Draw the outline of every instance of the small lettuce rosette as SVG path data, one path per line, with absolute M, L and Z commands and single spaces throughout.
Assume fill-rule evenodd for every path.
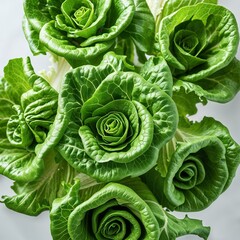
M 109 183 L 105 185 L 101 184 L 93 184 L 87 188 L 78 181 L 70 188 L 67 195 L 54 201 L 50 212 L 51 232 L 53 240 L 62 239 L 95 239 L 99 240 L 108 239 L 130 240 L 134 239 L 155 240 L 159 239 L 166 240 L 174 240 L 178 237 L 188 234 L 195 234 L 204 239 L 208 238 L 210 228 L 202 226 L 201 221 L 193 219 L 187 217 L 183 219 L 178 219 L 163 210 L 147 187 L 138 179 L 124 180 L 124 183 Z
M 231 137 L 226 127 L 219 122 L 211 118 L 206 117 L 200 122 L 184 124 L 178 127 L 174 138 L 166 144 L 160 153 L 157 167 L 148 172 L 143 178 L 144 180 L 162 205 L 172 210 L 183 211 L 199 211 L 205 209 L 219 197 L 230 185 L 238 167 L 240 162 L 240 147 Z
M 20 58 L 10 60 L 8 64 L 4 69 L 4 76 L 0 81 L 0 153 L 0 173 L 13 180 L 24 182 L 30 181 L 35 179 L 42 173 L 44 166 L 44 160 L 38 157 L 36 147 L 40 148 L 44 146 L 44 155 L 47 151 L 49 146 L 45 146 L 45 141 L 56 116 L 58 103 L 58 94 L 45 79 L 35 74 L 29 58 L 24 59 Z
M 194 1 L 191 3 L 184 1 L 178 6 L 170 1 L 166 1 L 159 19 L 159 25 L 157 29 L 158 48 L 161 54 L 168 63 L 170 67 L 177 86 L 183 86 L 186 88 L 193 89 L 197 95 L 205 97 L 211 101 L 222 102 L 230 101 L 236 95 L 240 88 L 239 80 L 240 72 L 240 63 L 235 57 L 237 52 L 239 41 L 239 37 L 238 26 L 234 15 L 227 9 L 219 5 L 212 3 L 215 1 Z
M 104 58 L 100 65 L 97 66 L 87 65 L 74 69 L 67 74 L 63 82 L 60 92 L 58 113 L 55 121 L 53 125 L 53 132 L 47 142 L 52 143 L 59 143 L 55 146 L 64 159 L 79 172 L 82 172 L 101 181 L 108 181 L 119 180 L 129 176 L 138 176 L 144 173 L 153 167 L 156 163 L 160 148 L 174 135 L 177 125 L 178 118 L 176 106 L 170 96 L 158 86 L 149 82 L 140 75 L 130 70 L 133 67 L 127 64 L 124 57 L 109 53 Z
M 130 46 L 132 44 L 144 53 L 149 52 L 152 46 L 153 42 L 155 27 L 154 19 L 145 0 L 129 0 L 125 1 L 107 0 L 62 0 L 58 1 L 54 0 L 25 0 L 24 5 L 25 18 L 23 27 L 26 38 L 33 53 L 44 53 L 46 50 L 63 57 L 74 67 L 79 66 L 83 64 L 96 62 L 96 60 L 107 52 L 110 48 L 114 48 L 117 43 L 123 39 L 127 40 Z M 141 21 L 141 25 L 137 24 Z

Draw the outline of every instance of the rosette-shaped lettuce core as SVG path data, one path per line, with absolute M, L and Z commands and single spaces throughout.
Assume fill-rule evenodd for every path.
M 91 98 L 83 104 L 81 111 L 83 123 L 79 130 L 79 134 L 81 138 L 87 154 L 93 159 L 98 162 L 108 162 L 110 161 L 122 163 L 128 163 L 140 156 L 148 150 L 153 140 L 154 126 L 153 117 L 147 108 L 145 104 L 136 100 L 128 99 L 126 89 L 131 94 L 136 84 L 143 84 L 141 77 L 133 73 L 116 72 L 108 76 L 98 87 Z M 109 137 L 109 133 L 103 132 L 102 133 L 100 124 L 104 121 L 113 121 L 117 116 L 122 118 L 120 123 L 125 124 L 124 129 L 124 136 L 122 133 L 119 140 L 117 134 L 111 134 Z M 108 96 L 105 89 L 109 89 Z M 130 79 L 134 81 L 126 81 L 126 79 Z M 105 128 L 109 128 L 105 123 Z M 100 97 L 105 94 L 104 98 Z M 129 89 L 126 88 L 128 84 Z
M 63 1 L 45 0 L 38 1 L 34 0 L 25 0 L 24 7 L 26 18 L 24 22 L 24 29 L 25 35 L 33 52 L 38 53 L 48 50 L 67 59 L 71 65 L 78 66 L 83 63 L 97 62 L 97 58 L 100 57 L 117 43 L 117 38 L 130 39 L 141 52 L 148 52 L 151 48 L 154 35 L 154 20 L 152 15 L 145 0 L 122 0 L 118 1 L 114 0 L 67 0 Z M 141 24 L 136 28 L 135 26 L 140 20 Z M 144 32 L 148 32 L 147 36 Z
M 99 184 L 86 189 L 84 186 L 82 191 L 79 182 L 73 185 L 66 196 L 55 200 L 50 214 L 51 226 L 51 231 L 53 239 L 94 239 L 98 240 L 107 239 L 115 239 L 124 240 L 122 239 L 135 240 L 141 239 L 148 240 L 175 240 L 176 237 L 188 234 L 195 234 L 206 239 L 209 233 L 208 227 L 203 227 L 200 221 L 187 218 L 181 220 L 176 218 L 163 210 L 147 187 L 142 182 L 137 179 L 125 180 L 124 183 L 110 183 L 106 185 L 99 186 Z
M 152 168 L 156 163 L 158 156 L 159 149 L 173 136 L 177 125 L 177 111 L 174 103 L 170 96 L 157 86 L 149 82 L 140 75 L 134 72 L 126 71 L 129 66 L 125 64 L 124 57 L 109 53 L 104 58 L 101 64 L 97 66 L 87 65 L 77 68 L 67 74 L 60 92 L 59 111 L 53 126 L 53 132 L 56 125 L 56 133 L 52 133 L 48 140 L 49 144 L 58 142 L 56 147 L 60 153 L 77 171 L 85 173 L 101 181 L 106 181 L 119 180 L 129 176 L 138 176 Z M 57 131 L 60 127 L 61 131 Z
M 144 180 L 154 193 L 163 206 L 180 211 L 198 211 L 207 207 L 218 198 L 218 197 L 230 184 L 240 163 L 240 147 L 231 137 L 228 131 L 223 125 L 211 118 L 204 118 L 202 122 L 190 124 L 189 126 L 179 126 L 174 138 L 161 150 L 158 162 L 157 167 L 146 174 L 143 178 Z

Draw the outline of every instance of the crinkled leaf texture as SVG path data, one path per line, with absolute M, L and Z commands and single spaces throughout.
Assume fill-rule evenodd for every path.
M 207 240 L 209 233 L 209 227 L 203 227 L 201 221 L 187 218 L 181 220 L 176 218 L 163 210 L 147 187 L 137 178 L 132 179 L 127 179 L 119 183 L 97 184 L 87 188 L 87 193 L 84 187 L 81 190 L 81 182 L 77 181 L 70 190 L 67 195 L 54 201 L 50 214 L 51 226 L 51 231 L 53 239 L 67 240 L 68 239 L 125 239 L 150 239 L 173 240 L 180 236 L 188 234 L 195 234 Z
M 157 57 L 150 57 L 145 63 L 142 67 L 140 71 L 140 75 L 149 82 L 158 86 L 163 90 L 170 96 L 172 96 L 173 83 L 173 79 L 171 71 L 169 67 L 163 57 L 159 56 Z
M 196 95 L 192 97 L 196 100 L 195 103 L 201 102 L 204 104 L 206 103 L 206 99 L 210 101 L 225 103 L 231 101 L 236 95 L 240 89 L 240 61 L 235 58 L 229 65 L 213 74 L 199 81 L 195 82 L 190 82 L 179 80 L 175 81 L 173 88 L 174 96 L 174 100 L 178 106 L 182 108 L 186 105 L 192 104 L 184 101 L 189 98 L 189 94 Z M 186 112 L 190 108 L 185 108 Z M 188 114 L 192 115 L 189 111 Z
M 160 152 L 157 168 L 153 169 L 146 174 L 143 178 L 163 206 L 180 211 L 199 211 L 209 206 L 212 202 L 216 200 L 220 194 L 228 188 L 235 174 L 240 162 L 240 147 L 231 137 L 226 127 L 212 118 L 204 118 L 201 122 L 188 125 L 183 125 L 179 127 L 175 136 Z
M 195 82 L 204 79 L 208 82 L 207 77 L 208 77 L 227 66 L 232 61 L 236 54 L 238 48 L 239 38 L 238 28 L 236 20 L 234 16 L 230 11 L 219 5 L 207 3 L 199 3 L 199 4 L 183 7 L 162 19 L 158 31 L 158 38 L 160 50 L 163 56 L 171 67 L 174 77 L 179 80 Z
M 26 17 L 23 18 L 22 26 L 25 37 L 28 42 L 31 52 L 35 55 L 41 54 L 45 54 L 46 53 L 46 49 L 44 47 L 40 42 L 39 38 L 39 34 L 32 26 L 28 21 Z
M 45 160 L 45 168 L 43 172 L 40 177 L 36 180 L 27 182 L 15 182 L 12 188 L 17 195 L 11 196 L 3 196 L 2 202 L 9 208 L 15 211 L 32 216 L 35 216 L 41 213 L 42 211 L 50 209 L 53 201 L 57 198 L 64 196 L 66 194 L 67 188 L 65 185 L 72 184 L 76 173 L 74 169 L 65 161 L 62 158 L 52 151 Z
M 67 59 L 70 64 L 75 67 L 87 63 L 99 63 L 103 55 L 113 47 L 118 37 L 131 40 L 138 49 L 145 53 L 151 50 L 154 37 L 155 25 L 153 17 L 145 0 L 120 0 L 106 1 L 102 0 L 96 1 L 76 1 L 70 0 L 62 1 L 52 1 L 41 0 L 40 2 L 35 0 L 25 0 L 24 5 L 24 10 L 27 20 L 24 24 L 25 35 L 29 43 L 30 47 L 35 53 L 40 51 L 43 46 L 50 51 Z M 38 47 L 38 41 L 40 44 Z
M 217 4 L 217 0 L 173 0 L 169 1 L 163 0 L 162 3 L 163 6 L 161 8 L 157 17 L 157 22 L 159 22 L 165 17 L 169 15 L 183 7 L 188 6 L 194 5 L 200 3 L 208 3 Z M 155 7 L 157 6 L 152 6 L 152 8 Z
M 42 78 L 35 74 L 30 62 L 30 58 L 24 59 L 16 59 L 10 60 L 8 64 L 4 69 L 4 77 L 0 83 L 0 99 L 1 103 L 0 108 L 0 173 L 14 180 L 24 182 L 31 181 L 39 177 L 44 167 L 43 160 L 38 157 L 35 151 L 35 147 L 40 143 L 44 146 L 44 141 L 56 114 L 57 106 L 57 100 L 58 96 L 55 90 Z M 48 149 L 47 145 L 45 149 Z
M 58 114 L 52 130 L 54 131 L 56 125 L 56 130 L 61 129 L 62 132 L 50 133 L 49 143 L 56 142 L 62 139 L 56 147 L 62 155 L 77 171 L 85 173 L 101 181 L 109 181 L 118 180 L 128 176 L 137 176 L 145 172 L 154 166 L 156 162 L 159 150 L 174 134 L 177 124 L 177 111 L 174 103 L 170 97 L 162 90 L 157 86 L 152 84 L 136 73 L 132 72 L 123 72 L 126 68 L 123 58 L 109 53 L 105 57 L 102 63 L 98 66 L 94 66 L 88 65 L 77 68 L 67 74 L 60 93 Z M 121 124 L 121 132 L 116 132 L 112 131 L 117 124 Z M 54 140 L 51 136 L 57 137 Z

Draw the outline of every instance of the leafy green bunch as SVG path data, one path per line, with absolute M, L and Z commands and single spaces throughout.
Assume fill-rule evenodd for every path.
M 34 54 L 42 53 L 48 51 L 52 52 L 67 59 L 71 65 L 76 66 L 97 61 L 104 54 L 108 51 L 117 47 L 118 43 L 131 45 L 145 53 L 151 50 L 151 42 L 153 45 L 154 35 L 154 30 L 155 26 L 153 17 L 145 0 L 123 0 L 119 1 L 113 0 L 62 0 L 58 1 L 54 0 L 24 0 L 24 6 L 25 18 L 23 28 L 30 47 Z
M 19 58 L 10 60 L 4 71 L 4 76 L 0 81 L 0 173 L 14 181 L 14 196 L 3 196 L 2 201 L 9 209 L 35 217 L 45 210 L 49 211 L 52 238 L 57 240 L 102 239 L 149 239 L 172 240 L 187 234 L 194 234 L 204 239 L 208 238 L 210 228 L 203 226 L 201 221 L 188 218 L 179 219 L 174 216 L 174 211 L 189 212 L 203 210 L 209 206 L 230 186 L 240 162 L 240 147 L 223 124 L 211 117 L 206 116 L 198 122 L 191 119 L 198 112 L 197 103 L 206 104 L 210 101 L 225 103 L 233 99 L 240 90 L 240 63 L 236 56 L 239 40 L 238 26 L 234 15 L 227 9 L 217 4 L 217 0 L 170 0 L 166 1 L 124 0 L 119 1 L 73 0 L 58 1 L 54 0 L 25 0 L 23 30 L 33 54 L 48 53 L 53 57 L 59 66 L 54 73 L 35 73 L 29 58 L 25 59 Z
M 43 160 L 37 157 L 36 146 L 45 146 L 45 140 L 57 113 L 58 99 L 58 94 L 45 79 L 35 74 L 29 58 L 25 59 L 18 58 L 18 59 L 11 60 L 4 70 L 5 74 L 0 82 L 1 104 L 0 109 L 1 115 L 0 124 L 1 128 L 0 145 L 0 173 L 14 180 L 23 181 L 35 180 L 43 170 L 44 166 Z

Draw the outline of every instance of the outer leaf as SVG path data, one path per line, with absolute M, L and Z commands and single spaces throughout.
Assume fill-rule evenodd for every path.
M 175 101 L 179 106 L 184 107 L 184 98 L 187 99 L 179 92 L 183 92 L 183 88 L 186 93 L 191 92 L 191 94 L 195 95 L 196 103 L 202 101 L 204 102 L 205 98 L 212 101 L 223 103 L 227 102 L 232 100 L 239 91 L 240 89 L 240 62 L 235 58 L 228 66 L 218 71 L 210 76 L 203 79 L 195 83 L 188 82 L 179 80 L 176 81 L 173 87 L 173 91 L 175 92 L 174 97 Z M 185 109 L 187 113 L 191 114 L 186 107 Z
M 43 170 L 44 166 L 43 166 L 43 161 L 36 157 L 34 150 L 35 149 L 28 148 L 30 149 L 21 148 L 17 146 L 10 144 L 8 140 L 5 139 L 0 141 L 0 173 L 14 180 L 25 181 L 25 182 L 37 178 Z
M 65 193 L 65 186 L 61 185 L 62 181 L 71 184 L 75 175 L 75 171 L 64 161 L 62 160 L 59 161 L 59 155 L 58 157 L 53 151 L 48 157 L 45 162 L 45 169 L 43 173 L 39 179 L 35 181 L 24 183 L 19 182 L 15 182 L 14 186 L 12 187 L 16 194 L 16 195 L 12 197 L 4 196 L 3 201 L 7 207 L 15 211 L 29 215 L 35 216 L 39 214 L 43 211 L 50 208 L 53 201 L 58 197 L 62 197 Z M 55 160 L 59 162 L 56 164 Z
M 50 215 L 50 219 L 51 221 L 50 223 L 51 233 L 53 240 L 71 240 L 71 238 L 68 232 L 68 221 L 70 213 L 74 210 L 74 208 L 80 204 L 81 202 L 79 196 L 80 183 L 81 182 L 77 181 L 64 197 L 55 199 L 52 204 Z
M 207 102 L 207 101 L 203 93 L 200 88 L 195 84 L 187 82 L 181 81 L 179 80 L 174 84 L 173 89 L 173 99 L 178 109 L 179 116 L 180 116 L 184 117 L 193 115 L 197 113 L 197 104 L 200 103 L 206 106 Z M 191 99 L 191 101 L 188 100 Z
M 170 0 L 164 0 L 163 5 L 163 6 L 157 20 L 158 21 L 160 22 L 163 18 L 169 15 L 183 7 L 188 6 L 194 5 L 200 3 L 208 3 L 217 4 L 218 1 L 216 0 L 174 0 L 168 1 Z
M 41 44 L 39 40 L 39 33 L 33 29 L 31 23 L 30 25 L 28 21 L 25 16 L 23 19 L 23 29 L 25 37 L 27 40 L 30 48 L 33 54 L 36 55 L 40 54 L 44 54 L 47 52 Z
M 134 0 L 135 9 L 133 18 L 130 24 L 124 32 L 125 35 L 125 32 L 129 38 L 133 41 L 137 48 L 138 49 L 143 52 L 149 52 L 152 50 L 155 31 L 155 24 L 153 15 L 152 15 L 148 6 L 145 0 Z M 147 32 L 148 34 L 145 33 Z
M 31 77 L 33 69 L 32 68 L 29 57 L 25 59 L 19 58 L 15 59 L 13 59 L 9 61 L 9 63 L 5 66 L 4 71 L 4 75 L 5 87 L 4 91 L 6 91 L 6 93 L 1 92 L 1 94 L 7 95 L 9 99 L 13 101 L 16 104 L 20 104 L 20 99 L 22 94 L 27 91 L 31 89 Z M 15 80 L 17 79 L 18 81 Z
M 199 85 L 202 89 L 203 94 L 207 99 L 212 101 L 224 103 L 229 101 L 233 99 L 240 89 L 240 61 L 235 58 L 229 65 L 213 74 L 205 79 L 202 80 L 198 82 Z
M 49 130 L 50 126 L 53 122 L 55 117 L 58 103 L 58 95 L 56 91 L 42 78 L 35 79 L 32 89 L 21 95 L 21 101 L 22 107 L 24 110 L 24 116 L 25 120 L 32 132 L 34 136 L 37 143 L 43 143 Z
M 210 232 L 210 227 L 205 227 L 202 225 L 202 221 L 194 219 L 191 219 L 186 216 L 184 219 L 178 219 L 166 212 L 166 220 L 165 218 L 166 223 L 163 228 L 162 231 L 160 240 L 173 240 L 177 239 L 177 237 L 183 236 L 189 234 L 193 234 L 198 236 L 206 240 L 207 240 Z
M 43 0 L 39 1 L 35 0 L 25 0 L 24 3 L 24 11 L 27 18 L 30 24 L 32 25 L 33 29 L 39 32 L 44 25 L 45 24 L 51 20 L 51 16 L 49 12 L 48 5 L 47 7 L 48 0 Z M 63 0 L 60 1 L 63 2 Z
M 169 95 L 171 96 L 172 94 L 173 81 L 171 71 L 163 57 L 151 57 L 148 61 L 147 60 L 141 69 L 140 74 L 140 75 L 149 82 L 157 85 Z
M 9 85 L 7 81 L 4 78 L 0 79 L 0 110 L 1 108 L 0 115 L 0 142 L 3 140 L 7 139 L 6 132 L 7 123 L 10 117 L 15 114 L 15 110 L 12 108 L 15 103 L 16 102 L 13 102 L 18 100 L 14 98 L 14 91 Z

